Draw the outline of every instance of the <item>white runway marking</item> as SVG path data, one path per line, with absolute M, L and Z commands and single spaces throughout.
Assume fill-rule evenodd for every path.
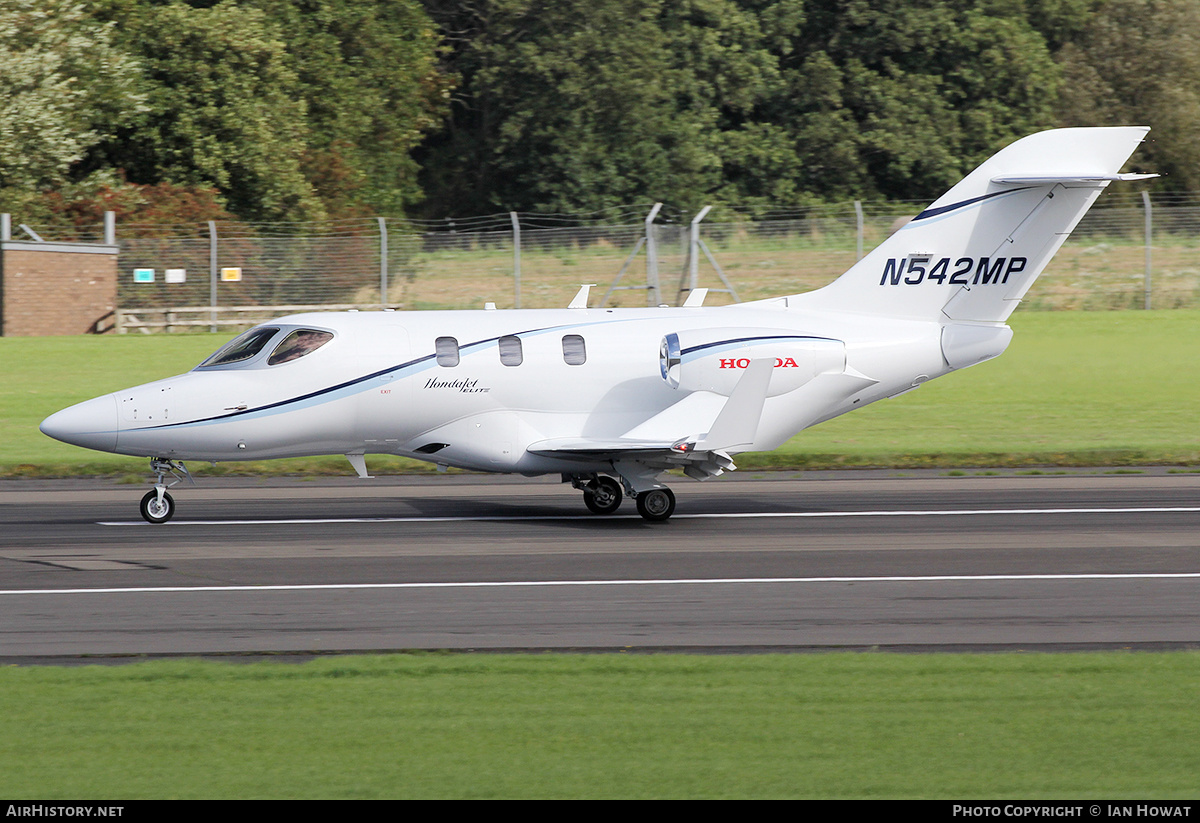
M 177 586 L 62 589 L 1 590 L 0 595 L 59 595 L 104 594 L 247 592 L 410 589 L 468 589 L 491 588 L 644 586 L 759 584 L 880 583 L 910 582 L 927 583 L 955 582 L 1121 580 L 1159 580 L 1200 579 L 1200 572 L 1190 573 L 1117 573 L 977 575 L 784 577 L 780 578 L 710 578 L 589 580 L 493 581 L 339 584 L 305 584 L 181 587 Z
M 1160 513 L 1189 513 L 1200 512 L 1200 507 L 1131 507 L 1123 508 L 988 509 L 968 510 L 933 510 L 782 512 L 714 513 L 674 514 L 672 520 L 699 519 L 806 518 L 889 517 L 937 516 L 941 517 L 997 515 Z M 173 520 L 165 526 L 228 526 L 390 523 L 486 522 L 525 521 L 642 520 L 638 515 L 591 516 L 580 514 L 556 515 L 403 516 L 399 517 L 325 518 L 189 520 Z M 153 525 L 141 520 L 99 521 L 98 526 L 148 526 Z

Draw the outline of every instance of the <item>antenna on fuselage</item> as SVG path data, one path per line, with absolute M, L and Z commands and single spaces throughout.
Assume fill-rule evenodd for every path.
M 590 291 L 590 288 L 597 284 L 581 284 L 580 288 L 568 305 L 568 308 L 572 309 L 587 308 L 587 304 Z

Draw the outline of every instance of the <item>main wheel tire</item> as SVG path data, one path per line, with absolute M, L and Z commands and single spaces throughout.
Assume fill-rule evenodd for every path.
M 646 520 L 654 522 L 665 521 L 673 514 L 675 507 L 675 497 L 671 489 L 663 487 L 639 494 L 636 499 L 638 513 Z
M 620 485 L 615 479 L 603 476 L 584 487 L 584 501 L 587 508 L 595 514 L 606 515 L 615 512 L 622 503 L 622 493 Z
M 161 504 L 159 503 L 157 490 L 147 493 L 141 500 L 140 509 L 142 518 L 151 524 L 160 524 L 169 521 L 175 512 L 175 505 L 173 499 L 169 493 L 163 492 Z

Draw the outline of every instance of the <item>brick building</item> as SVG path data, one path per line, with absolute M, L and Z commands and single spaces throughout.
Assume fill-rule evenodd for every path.
M 115 241 L 101 244 L 21 241 L 11 239 L 6 219 L 0 233 L 0 336 L 33 336 L 70 335 L 103 332 L 112 327 L 117 297 L 117 248 Z M 106 231 L 105 241 L 113 240 L 111 232 Z

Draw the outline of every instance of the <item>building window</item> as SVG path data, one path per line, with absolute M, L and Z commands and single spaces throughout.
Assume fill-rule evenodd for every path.
M 445 367 L 453 367 L 458 365 L 460 360 L 458 343 L 455 337 L 438 337 L 435 342 L 436 360 L 439 365 Z
M 509 335 L 499 338 L 498 344 L 501 363 L 506 366 L 517 366 L 521 365 L 523 358 L 521 341 L 518 337 Z
M 562 339 L 563 355 L 564 361 L 569 365 L 583 365 L 586 361 L 586 351 L 584 339 L 581 335 L 565 335 Z

